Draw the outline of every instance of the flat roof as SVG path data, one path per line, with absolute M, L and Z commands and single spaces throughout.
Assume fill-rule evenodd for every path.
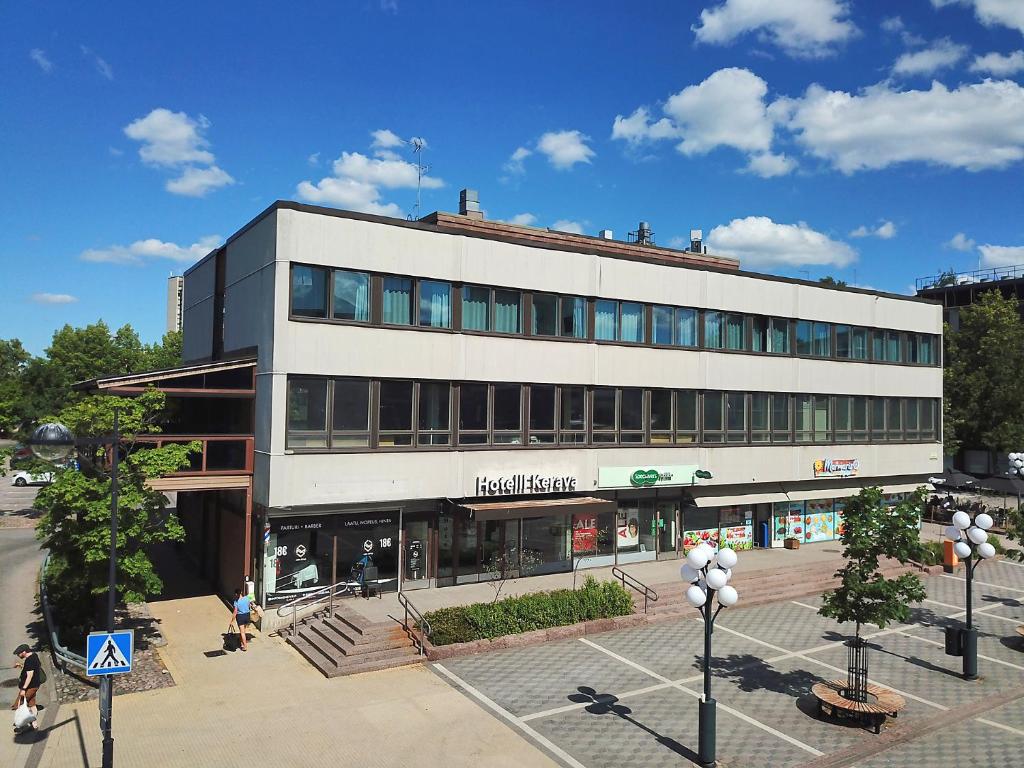
M 194 375 L 224 371 L 254 366 L 257 361 L 255 357 L 249 357 L 231 360 L 223 360 L 194 364 L 187 364 L 173 368 L 147 372 L 97 378 L 75 383 L 72 387 L 77 390 L 91 390 L 142 385 L 158 381 L 185 377 Z

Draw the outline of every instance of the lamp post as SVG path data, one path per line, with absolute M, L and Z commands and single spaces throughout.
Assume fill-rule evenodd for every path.
M 703 695 L 699 703 L 699 734 L 698 761 L 703 766 L 714 766 L 716 761 L 716 702 L 711 696 L 711 638 L 715 619 L 722 609 L 736 604 L 738 597 L 736 590 L 728 584 L 737 559 L 735 551 L 730 548 L 720 549 L 717 554 L 709 545 L 702 543 L 688 553 L 686 562 L 680 569 L 680 575 L 683 581 L 690 584 L 686 592 L 686 600 L 700 612 L 704 621 L 704 686 Z M 712 605 L 717 592 L 718 606 L 712 613 Z
M 972 520 L 968 512 L 958 511 L 953 515 L 952 524 L 946 528 L 946 537 L 955 542 L 953 549 L 957 557 L 964 561 L 966 572 L 966 627 L 961 630 L 960 642 L 956 644 L 963 654 L 963 678 L 969 680 L 977 680 L 977 631 L 972 622 L 972 582 L 974 570 L 982 559 L 987 559 L 995 556 L 995 549 L 987 540 L 989 530 L 994 522 L 988 513 L 980 513 Z
M 68 459 L 76 447 L 91 445 L 111 445 L 111 507 L 107 613 L 106 620 L 107 630 L 113 633 L 115 626 L 117 542 L 117 528 L 119 484 L 119 409 L 115 407 L 113 411 L 113 436 L 99 438 L 77 439 L 67 427 L 58 423 L 46 423 L 37 428 L 28 443 L 33 453 L 42 460 L 51 463 L 58 463 Z M 112 676 L 105 675 L 100 678 L 99 702 L 100 706 L 100 726 L 102 734 L 102 768 L 113 768 L 112 709 Z

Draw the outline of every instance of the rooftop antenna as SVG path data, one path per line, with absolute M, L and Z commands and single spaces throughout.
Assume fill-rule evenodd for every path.
M 407 219 L 416 221 L 419 217 L 421 205 L 421 188 L 423 176 L 429 172 L 430 166 L 424 164 L 422 158 L 422 153 L 425 148 L 425 144 L 424 140 L 418 137 L 413 137 L 408 143 L 412 145 L 412 150 L 416 159 L 415 163 L 417 170 L 417 189 L 416 202 L 413 211 Z

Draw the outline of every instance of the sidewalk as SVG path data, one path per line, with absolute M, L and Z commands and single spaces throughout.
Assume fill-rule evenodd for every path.
M 414 762 L 419 765 L 480 766 L 555 766 L 549 758 L 425 668 L 416 666 L 328 681 L 281 641 L 255 633 L 248 652 L 219 654 L 229 615 L 221 600 L 211 596 L 155 602 L 149 605 L 169 643 L 159 651 L 178 684 L 172 688 L 115 697 L 113 708 L 115 752 L 118 765 L 192 768 L 196 766 L 315 765 L 399 766 Z M 80 768 L 100 765 L 98 707 L 91 702 L 62 707 L 51 722 L 64 723 L 49 732 L 40 766 L 44 768 Z

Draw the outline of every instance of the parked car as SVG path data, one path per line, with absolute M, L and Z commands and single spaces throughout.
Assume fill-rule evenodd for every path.
M 56 475 L 52 472 L 41 472 L 17 471 L 12 478 L 12 485 L 19 487 L 24 487 L 30 485 L 44 485 L 52 483 Z
M 32 450 L 26 445 L 20 443 L 15 445 L 9 461 L 10 470 L 15 470 L 22 466 L 29 464 L 32 460 Z

